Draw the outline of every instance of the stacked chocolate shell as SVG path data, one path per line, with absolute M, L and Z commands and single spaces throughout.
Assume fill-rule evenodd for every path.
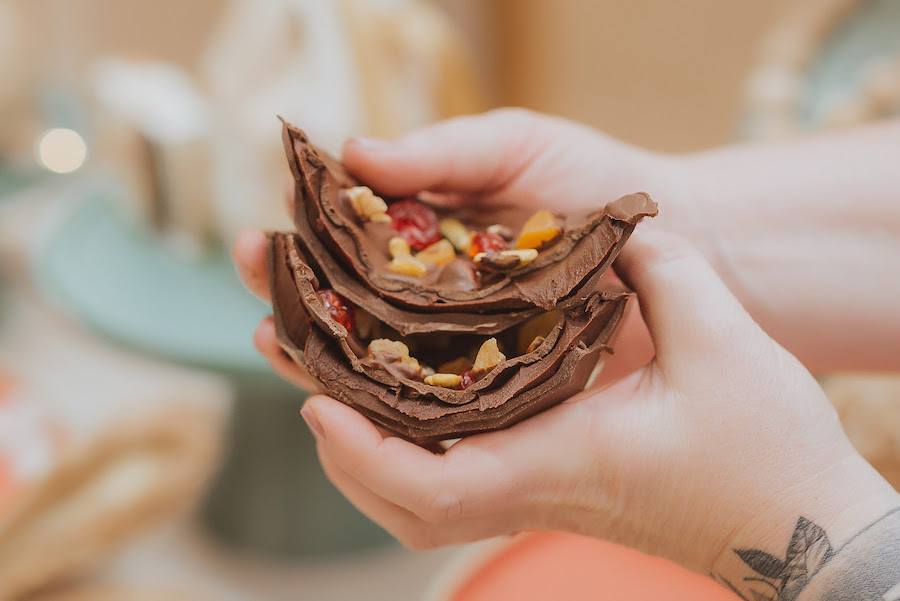
M 321 383 L 324 392 L 353 407 L 393 433 L 421 444 L 503 428 L 563 401 L 585 387 L 610 344 L 623 315 L 629 292 L 603 285 L 600 280 L 641 218 L 656 215 L 656 204 L 644 193 L 628 195 L 594 211 L 560 215 L 514 207 L 475 207 L 450 210 L 415 199 L 383 199 L 349 175 L 338 160 L 312 145 L 303 132 L 285 123 L 284 144 L 295 182 L 294 233 L 277 233 L 270 236 L 269 267 L 276 329 L 283 349 Z

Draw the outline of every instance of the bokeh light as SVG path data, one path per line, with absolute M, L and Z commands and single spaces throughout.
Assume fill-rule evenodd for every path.
M 64 128 L 55 128 L 45 132 L 37 145 L 37 161 L 50 171 L 62 174 L 70 173 L 79 169 L 85 162 L 87 155 L 87 147 L 85 141 L 79 133 L 73 130 Z

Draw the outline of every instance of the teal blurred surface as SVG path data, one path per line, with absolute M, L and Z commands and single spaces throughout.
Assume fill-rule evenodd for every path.
M 138 229 L 118 215 L 113 199 L 100 190 L 92 192 L 61 224 L 35 254 L 34 269 L 39 284 L 64 310 L 109 338 L 131 348 L 189 365 L 217 372 L 227 377 L 237 392 L 230 425 L 228 455 L 204 505 L 203 519 L 215 535 L 234 546 L 284 557 L 303 556 L 325 557 L 381 546 L 391 538 L 346 501 L 326 479 L 317 460 L 314 440 L 298 413 L 306 394 L 277 377 L 252 345 L 252 334 L 260 319 L 269 314 L 269 307 L 245 291 L 224 248 L 192 261 L 167 251 L 149 232 Z

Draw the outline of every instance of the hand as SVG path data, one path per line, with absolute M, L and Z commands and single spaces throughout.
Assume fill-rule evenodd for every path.
M 473 202 L 521 204 L 564 211 L 598 207 L 625 194 L 650 188 L 657 177 L 666 171 L 662 157 L 624 144 L 586 127 L 571 122 L 516 109 L 503 109 L 476 116 L 453 119 L 422 128 L 394 141 L 363 139 L 350 139 L 343 150 L 343 163 L 361 180 L 381 194 L 398 197 L 422 193 L 439 203 L 454 204 Z M 614 356 L 609 358 L 597 383 L 599 387 L 647 363 L 653 355 L 652 344 L 634 303 L 627 312 Z M 265 262 L 265 236 L 256 230 L 241 234 L 232 252 L 244 283 L 263 300 L 270 301 Z M 254 338 L 258 350 L 270 361 L 276 371 L 291 382 L 308 389 L 314 389 L 315 382 L 282 352 L 275 338 L 273 321 L 269 318 L 261 323 Z
M 610 540 L 670 558 L 698 572 L 709 573 L 738 546 L 757 548 L 784 544 L 800 514 L 827 528 L 834 541 L 843 532 L 874 520 L 897 503 L 897 493 L 857 454 L 843 434 L 835 413 L 812 376 L 757 326 L 701 256 L 678 237 L 640 227 L 619 258 L 618 269 L 638 294 L 657 354 L 650 364 L 603 391 L 587 392 L 510 429 L 465 438 L 440 455 L 395 437 L 385 437 L 368 419 L 334 399 L 312 396 L 302 412 L 317 436 L 319 457 L 330 479 L 360 509 L 412 548 L 425 549 L 529 529 L 565 530 Z

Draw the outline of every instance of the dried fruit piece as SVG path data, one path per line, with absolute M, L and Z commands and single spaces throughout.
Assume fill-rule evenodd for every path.
M 466 357 L 460 357 L 449 362 L 443 364 L 438 367 L 439 371 L 443 373 L 461 374 L 472 367 L 472 361 Z
M 376 361 L 385 365 L 396 363 L 403 365 L 411 374 L 419 374 L 421 370 L 418 360 L 410 356 L 408 346 L 402 342 L 385 339 L 375 339 L 370 342 L 367 349 L 368 357 Z
M 506 359 L 505 355 L 499 350 L 497 339 L 492 337 L 483 343 L 478 352 L 473 367 L 473 374 L 476 375 L 488 371 Z
M 498 252 L 508 248 L 507 241 L 500 235 L 491 233 L 479 232 L 473 235 L 469 251 L 470 256 L 473 257 L 480 253 Z
M 332 289 L 322 289 L 317 291 L 317 295 L 320 301 L 333 320 L 345 327 L 349 331 L 353 330 L 355 323 L 355 306 L 345 299 Z
M 387 213 L 392 219 L 392 226 L 409 244 L 413 249 L 421 250 L 440 240 L 439 223 L 436 213 L 429 207 L 418 201 L 411 199 L 406 199 L 390 205 L 387 209 Z
M 412 277 L 422 277 L 428 272 L 428 268 L 426 264 L 416 259 L 410 255 L 397 255 L 388 265 L 388 269 L 394 273 Z
M 451 218 L 441 219 L 439 226 L 439 231 L 459 252 L 468 253 L 473 237 L 473 233 L 469 231 L 463 223 L 456 219 Z
M 485 271 L 502 272 L 507 272 L 527 265 L 534 261 L 538 255 L 538 251 L 534 249 L 526 249 L 520 250 L 506 250 L 498 252 L 482 253 L 475 255 L 473 259 L 478 268 Z
M 542 336 L 536 336 L 532 341 L 525 350 L 525 354 L 532 353 L 544 342 L 545 338 Z
M 453 245 L 447 239 L 442 239 L 437 242 L 429 246 L 415 255 L 416 259 L 424 263 L 438 267 L 442 267 L 452 262 L 456 257 Z
M 396 258 L 400 256 L 408 256 L 412 253 L 409 244 L 404 238 L 397 236 L 390 238 L 388 245 L 389 252 L 392 258 Z
M 562 230 L 556 218 L 551 212 L 544 210 L 540 210 L 530 217 L 523 226 L 516 244 L 516 249 L 539 249 L 549 242 L 554 240 L 562 234 Z
M 347 189 L 345 192 L 354 211 L 361 220 L 366 221 L 386 223 L 392 221 L 387 212 L 388 207 L 384 200 L 374 194 L 372 190 L 365 186 L 358 186 Z
M 470 386 L 475 383 L 475 379 L 472 367 L 462 371 L 461 380 L 459 386 L 460 389 L 464 389 Z
M 511 229 L 505 225 L 499 224 L 494 224 L 486 228 L 487 233 L 493 234 L 501 236 L 504 240 L 508 241 L 512 239 L 514 235 Z
M 424 379 L 425 384 L 447 388 L 457 388 L 460 384 L 462 379 L 460 375 L 444 373 L 436 373 L 436 374 L 428 376 Z

